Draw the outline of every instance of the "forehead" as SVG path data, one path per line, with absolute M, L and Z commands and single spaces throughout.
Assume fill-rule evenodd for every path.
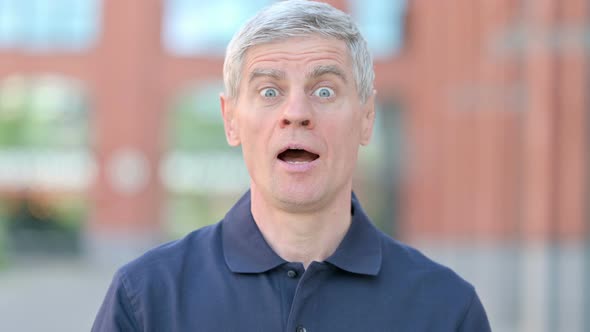
M 317 36 L 308 36 L 306 37 L 295 37 L 279 41 L 257 45 L 252 47 L 246 52 L 243 64 L 242 74 L 245 78 L 254 71 L 262 69 L 285 69 L 308 70 L 313 67 L 319 65 L 329 65 L 339 67 L 344 71 L 351 70 L 351 60 L 348 50 L 344 41 L 332 38 L 324 38 Z

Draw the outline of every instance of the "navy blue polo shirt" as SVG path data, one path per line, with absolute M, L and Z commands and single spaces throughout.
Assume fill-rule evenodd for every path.
M 374 227 L 354 196 L 352 200 L 352 223 L 346 235 L 334 254 L 323 262 L 312 262 L 305 271 L 302 263 L 285 261 L 274 252 L 263 238 L 250 212 L 250 194 L 246 193 L 219 223 L 194 231 L 182 239 L 161 246 L 150 251 L 119 269 L 114 278 L 96 318 L 92 331 L 187 331 L 227 332 L 242 331 L 278 332 L 381 331 L 411 332 L 458 331 L 483 332 L 491 331 L 485 312 L 472 286 L 449 269 L 430 260 L 416 250 L 394 240 Z

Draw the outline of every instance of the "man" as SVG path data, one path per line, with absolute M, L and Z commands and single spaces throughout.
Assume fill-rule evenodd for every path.
M 359 146 L 369 143 L 375 118 L 372 61 L 364 40 L 348 16 L 326 4 L 296 0 L 278 3 L 258 13 L 234 37 L 228 46 L 224 68 L 225 95 L 221 95 L 221 106 L 227 140 L 231 146 L 241 146 L 251 181 L 250 189 L 218 224 L 200 229 L 177 241 L 158 247 L 120 269 L 114 279 L 94 324 L 93 331 L 288 331 L 298 332 L 333 331 L 490 331 L 486 315 L 473 287 L 450 270 L 429 260 L 417 251 L 393 240 L 373 226 L 352 193 L 352 178 Z

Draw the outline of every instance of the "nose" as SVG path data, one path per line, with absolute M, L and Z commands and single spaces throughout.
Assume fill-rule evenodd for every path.
M 311 129 L 315 126 L 315 122 L 313 118 L 313 111 L 312 106 L 304 94 L 291 96 L 284 107 L 281 116 L 279 124 L 281 128 L 296 127 Z

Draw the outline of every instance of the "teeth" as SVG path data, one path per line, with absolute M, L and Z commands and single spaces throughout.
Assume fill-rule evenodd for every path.
M 292 164 L 301 164 L 308 163 L 308 161 L 287 161 L 287 163 Z

